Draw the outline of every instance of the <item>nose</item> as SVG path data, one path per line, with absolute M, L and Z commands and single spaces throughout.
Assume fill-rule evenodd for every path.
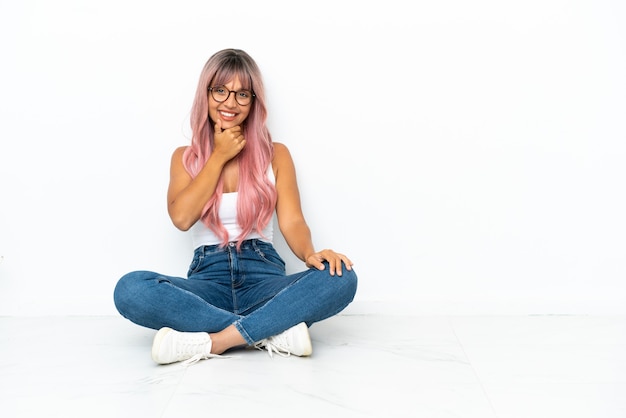
M 227 99 L 225 99 L 223 103 L 230 107 L 234 107 L 237 104 L 236 101 L 235 97 L 236 91 L 229 91 L 229 93 Z M 232 100 L 231 98 L 232 96 Z

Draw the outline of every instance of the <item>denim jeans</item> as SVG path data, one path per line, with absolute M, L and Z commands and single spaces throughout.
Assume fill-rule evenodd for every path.
M 233 323 L 249 345 L 281 332 L 301 322 L 305 322 L 308 326 L 339 313 L 353 300 L 357 287 L 357 273 L 342 266 L 342 276 L 330 276 L 328 263 L 323 271 L 313 268 L 294 274 L 286 275 L 284 262 L 271 243 L 255 239 L 243 241 L 240 252 L 233 242 L 223 248 L 217 245 L 200 247 L 195 250 L 186 278 L 173 277 L 147 271 L 137 271 L 126 274 L 117 283 L 114 293 L 114 300 L 116 307 L 122 316 L 139 325 L 154 329 L 167 327 L 186 332 L 219 332 Z

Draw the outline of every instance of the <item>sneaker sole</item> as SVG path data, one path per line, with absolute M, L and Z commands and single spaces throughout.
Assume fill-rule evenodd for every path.
M 151 354 L 153 361 L 159 364 L 167 364 L 167 362 L 163 362 L 159 357 L 159 353 L 162 341 L 168 333 L 170 333 L 173 329 L 165 327 L 159 330 L 155 336 L 153 342 Z

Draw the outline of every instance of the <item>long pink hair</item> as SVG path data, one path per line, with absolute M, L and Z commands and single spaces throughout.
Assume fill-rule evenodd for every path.
M 225 85 L 237 76 L 245 89 L 253 91 L 255 95 L 250 112 L 242 127 L 246 143 L 244 149 L 238 154 L 239 164 L 239 174 L 237 220 L 242 232 L 236 239 L 239 248 L 244 238 L 254 230 L 261 234 L 263 230 L 272 219 L 276 201 L 276 190 L 266 174 L 273 156 L 273 143 L 266 124 L 267 114 L 265 103 L 265 92 L 261 74 L 257 64 L 246 52 L 236 49 L 226 49 L 213 54 L 206 63 L 201 73 L 191 113 L 192 142 L 183 155 L 183 164 L 190 175 L 195 178 L 207 161 L 214 147 L 214 125 L 208 114 L 208 87 L 215 85 Z M 218 215 L 223 189 L 223 180 L 220 176 L 215 193 L 206 204 L 201 215 L 201 221 L 223 240 L 221 245 L 227 245 L 229 240 L 228 234 Z

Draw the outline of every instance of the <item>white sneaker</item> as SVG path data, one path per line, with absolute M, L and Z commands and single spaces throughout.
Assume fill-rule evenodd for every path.
M 300 356 L 310 356 L 312 353 L 312 347 L 310 338 L 308 328 L 304 322 L 288 329 L 280 334 L 268 338 L 259 342 L 254 346 L 260 349 L 266 349 L 271 357 L 276 353 L 284 357 L 287 357 L 291 355 Z
M 181 361 L 185 361 L 186 364 L 192 364 L 200 360 L 212 357 L 220 357 L 219 355 L 211 354 L 212 341 L 208 333 L 204 332 L 179 332 L 167 327 L 159 329 L 154 338 L 152 349 L 152 359 L 159 364 L 168 364 Z

